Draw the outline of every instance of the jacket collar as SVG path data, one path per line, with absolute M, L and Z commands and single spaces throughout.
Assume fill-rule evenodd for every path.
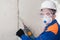
M 45 30 L 50 26 L 56 23 L 58 24 L 57 20 L 55 18 L 52 22 L 45 27 Z

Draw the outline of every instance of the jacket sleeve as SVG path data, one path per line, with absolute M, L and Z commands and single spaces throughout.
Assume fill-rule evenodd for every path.
M 44 32 L 35 39 L 37 40 L 57 40 L 55 38 L 55 34 L 51 32 Z
M 37 40 L 56 40 L 55 34 L 51 32 L 44 32 L 36 38 L 34 39 Z M 22 35 L 21 38 L 23 40 L 31 40 L 28 36 L 24 35 Z
M 24 35 L 23 34 L 20 38 L 23 40 L 30 40 L 30 38 L 28 36 Z

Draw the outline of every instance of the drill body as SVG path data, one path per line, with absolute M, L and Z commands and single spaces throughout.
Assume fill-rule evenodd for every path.
M 28 36 L 29 36 L 31 40 L 34 40 L 35 38 L 33 34 L 30 30 L 25 24 L 24 27 L 24 31 L 27 35 Z

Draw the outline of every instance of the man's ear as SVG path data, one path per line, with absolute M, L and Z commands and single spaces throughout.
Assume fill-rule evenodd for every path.
M 56 15 L 52 15 L 54 16 L 51 18 L 55 19 Z
M 57 15 L 54 15 L 54 19 L 56 16 Z

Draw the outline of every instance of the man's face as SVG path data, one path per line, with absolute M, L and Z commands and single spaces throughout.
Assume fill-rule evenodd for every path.
M 43 19 L 45 16 L 49 17 L 48 20 L 51 18 L 51 20 L 54 20 L 55 19 L 55 15 L 53 15 L 53 11 L 47 8 L 46 9 L 42 9 L 40 15 L 40 17 L 41 15 Z M 47 18 L 46 19 L 47 21 Z

